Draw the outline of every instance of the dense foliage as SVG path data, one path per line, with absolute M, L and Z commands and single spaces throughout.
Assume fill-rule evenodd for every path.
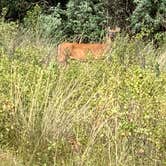
M 106 26 L 107 21 L 106 20 L 103 3 L 102 2 L 98 2 L 94 7 L 94 3 L 91 1 L 83 1 L 79 2 L 75 1 L 72 1 L 67 4 L 67 9 L 65 10 L 59 8 L 61 7 L 58 6 L 52 9 L 52 13 L 49 15 L 41 14 L 38 19 L 38 28 L 42 35 L 46 35 L 45 36 L 50 38 L 51 36 L 54 40 L 58 40 L 67 39 L 70 41 L 84 42 L 97 41 L 101 40 L 105 36 Z
M 44 26 L 43 33 L 46 29 L 46 35 L 48 38 L 48 35 L 56 38 L 57 34 L 61 38 L 65 36 L 69 40 L 73 40 L 86 42 L 99 40 L 103 37 L 103 33 L 106 27 L 110 26 L 112 27 L 116 25 L 120 26 L 124 30 L 130 31 L 131 32 L 150 31 L 147 36 L 152 39 L 155 35 L 155 38 L 162 38 L 160 32 L 164 32 L 166 29 L 166 1 L 164 0 L 152 1 L 154 0 L 141 0 L 139 1 L 135 0 L 131 1 L 127 0 L 111 0 L 113 1 L 105 0 L 83 0 L 85 1 L 77 0 L 64 0 L 66 1 L 58 0 L 54 1 L 50 0 L 34 0 L 11 0 L 9 1 L 1 0 L 0 11 L 0 15 L 3 15 L 6 20 L 19 20 L 23 23 L 24 18 L 27 17 L 28 13 L 32 11 L 36 5 L 40 6 L 41 10 L 42 24 L 40 29 Z M 59 40 L 58 36 L 56 40 Z M 4 11 L 1 9 L 6 9 Z
M 109 21 L 108 19 L 110 25 L 117 25 L 124 29 L 128 31 L 131 27 L 130 28 L 131 21 L 130 23 L 130 18 L 132 14 L 135 9 L 135 2 L 134 4 L 133 0 L 107 0 L 106 7 L 108 13 L 109 19 Z
M 166 37 L 165 33 L 166 25 L 166 0 L 160 0 L 156 1 L 150 0 L 71 0 L 0 0 L 0 159 L 1 165 L 31 166 L 72 165 L 86 166 L 90 165 L 137 166 L 141 165 L 150 166 L 161 166 L 166 165 L 166 52 Z M 88 59 L 85 63 L 69 59 L 66 68 L 58 64 L 56 60 L 57 54 L 57 46 L 61 41 L 98 42 L 103 40 L 108 26 L 113 27 L 117 25 L 123 30 L 131 33 L 120 33 L 108 47 L 107 55 L 102 59 L 98 60 Z M 154 38 L 158 43 L 154 44 Z
M 166 1 L 164 0 L 155 1 L 153 0 L 143 1 L 145 0 L 139 1 L 135 0 L 136 6 L 136 8 L 133 13 L 131 17 L 131 24 L 132 26 L 134 31 L 139 31 L 144 28 L 148 29 L 150 30 L 150 34 L 151 36 L 159 32 L 165 31 L 166 29 Z
M 166 164 L 166 132 L 165 128 L 166 124 L 166 73 L 164 68 L 160 68 L 158 58 L 162 57 L 162 64 L 164 61 L 163 54 L 154 49 L 152 42 L 146 43 L 139 36 L 131 40 L 128 36 L 119 36 L 113 43 L 112 50 L 104 60 L 82 62 L 70 60 L 67 68 L 59 67 L 55 60 L 55 48 L 48 40 L 44 41 L 38 37 L 31 36 L 18 30 L 18 25 L 14 23 L 8 23 L 1 22 L 0 25 L 0 125 L 0 148 L 1 164 L 5 165 L 68 165 L 109 165 L 124 165 L 128 166 L 139 165 L 147 165 L 151 166 L 156 165 L 162 166 Z M 155 68 L 158 63 L 159 68 Z M 164 44 L 162 49 L 165 50 Z

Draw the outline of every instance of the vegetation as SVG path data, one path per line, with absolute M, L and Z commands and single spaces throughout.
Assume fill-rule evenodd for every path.
M 156 67 L 157 61 L 156 56 L 159 56 L 159 51 L 156 51 L 152 43 L 145 43 L 139 37 L 134 38 L 130 41 L 129 37 L 119 36 L 114 43 L 112 52 L 103 60 L 93 61 L 93 60 L 83 63 L 76 61 L 70 61 L 70 65 L 66 69 L 60 68 L 54 59 L 55 58 L 53 45 L 34 36 L 30 37 L 28 32 L 21 35 L 16 24 L 10 23 L 9 24 L 1 22 L 0 29 L 1 29 L 0 70 L 1 75 L 0 80 L 0 128 L 1 132 L 0 139 L 1 150 L 2 156 L 7 156 L 1 159 L 5 165 L 37 165 L 105 165 L 109 164 L 114 165 L 165 165 L 166 135 L 165 127 L 166 123 L 166 74 L 164 70 L 160 70 Z
M 2 16 L 0 22 L 0 144 L 0 157 L 1 165 L 8 166 L 28 166 L 77 165 L 84 166 L 88 165 L 143 166 L 161 166 L 166 165 L 166 52 L 166 36 L 164 31 L 165 25 L 165 7 L 164 9 L 165 1 L 160 1 L 153 3 L 150 1 L 132 1 L 126 4 L 126 1 L 105 1 L 96 0 L 76 1 L 72 0 L 68 1 L 26 1 L 15 0 L 8 2 L 9 1 L 0 0 L 0 12 Z M 118 35 L 112 44 L 110 50 L 104 59 L 98 60 L 94 60 L 90 59 L 85 62 L 69 59 L 69 64 L 66 68 L 59 66 L 56 60 L 56 46 L 62 41 L 75 41 L 94 42 L 101 41 L 105 35 L 105 28 L 109 25 L 118 25 L 124 28 L 124 32 Z M 18 10 L 15 15 L 19 22 L 13 22 L 8 20 L 15 20 L 13 15 L 8 13 L 14 10 Z M 150 20 L 143 16 L 149 14 L 154 16 Z M 136 34 L 129 33 L 125 33 L 125 30 L 132 30 Z M 153 8 L 157 2 L 158 7 L 153 14 Z M 144 9 L 148 2 L 149 10 Z M 157 40 L 157 46 L 153 39 Z
M 0 0 L 0 15 L 4 16 L 5 20 L 18 20 L 24 23 L 25 18 L 31 15 L 30 12 L 34 13 L 34 7 L 36 10 L 36 5 L 41 8 L 41 12 L 38 16 L 40 15 L 41 25 L 39 29 L 42 29 L 45 35 L 53 38 L 53 39 L 57 38 L 56 41 L 68 39 L 69 40 L 88 42 L 100 41 L 104 35 L 104 31 L 108 26 L 112 27 L 118 25 L 124 30 L 130 32 L 131 34 L 139 32 L 144 30 L 149 32 L 148 37 L 149 38 L 157 40 L 161 40 L 163 37 L 161 33 L 166 30 L 165 16 L 166 10 L 166 4 L 165 0 L 160 0 L 156 1 L 150 0 L 131 0 L 133 1 L 125 0 L 83 0 L 85 1 L 77 0 L 36 0 L 12 0 L 8 1 L 4 0 Z M 32 17 L 32 22 L 34 19 Z

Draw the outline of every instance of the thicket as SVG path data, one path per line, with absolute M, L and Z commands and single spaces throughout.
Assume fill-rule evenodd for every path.
M 81 42 L 93 42 L 102 40 L 105 34 L 105 30 L 108 26 L 113 27 L 117 25 L 121 27 L 125 31 L 132 33 L 137 33 L 143 30 L 146 34 L 145 38 L 159 40 L 163 39 L 163 33 L 166 29 L 166 4 L 165 0 L 154 1 L 152 0 L 143 0 L 139 1 L 135 0 L 131 1 L 127 0 L 111 0 L 113 1 L 105 0 L 70 0 L 62 1 L 58 0 L 54 1 L 47 0 L 43 1 L 39 0 L 35 1 L 31 0 L 30 1 L 24 0 L 13 0 L 9 1 L 1 0 L 0 7 L 0 13 L 4 16 L 5 20 L 19 20 L 26 24 L 25 20 L 27 20 L 26 18 L 30 16 L 35 16 L 31 13 L 35 13 L 37 8 L 34 6 L 40 7 L 40 13 L 37 14 L 38 18 L 32 17 L 30 21 L 34 23 L 34 19 L 40 19 L 39 29 L 42 35 L 44 33 L 46 37 L 52 37 L 56 41 L 60 39 L 63 40 L 73 40 Z
M 165 1 L 122 1 L 118 0 L 108 1 L 94 0 L 78 1 L 80 0 L 58 1 L 14 0 L 10 1 L 0 0 L 0 13 L 2 17 L 0 23 L 0 160 L 2 165 L 39 165 L 43 166 L 56 165 L 100 165 L 131 166 L 135 165 L 160 166 L 166 165 L 166 60 L 166 51 L 165 20 Z M 56 61 L 56 45 L 63 40 L 72 41 L 92 42 L 101 41 L 105 35 L 108 25 L 112 27 L 117 25 L 126 30 L 130 29 L 137 33 L 133 37 L 124 33 L 118 35 L 112 44 L 109 52 L 103 60 L 89 60 L 85 62 L 74 61 L 69 59 L 69 64 L 66 68 L 60 67 Z M 159 48 L 155 49 L 153 39 L 160 41 Z M 18 19 L 20 23 L 8 21 Z
M 0 129 L 0 145 L 1 163 L 5 165 L 109 165 L 123 165 L 127 166 L 140 165 L 166 165 L 166 132 L 165 128 L 166 124 L 166 74 L 164 70 L 158 66 L 159 51 L 155 49 L 152 43 L 143 42 L 139 35 L 131 40 L 128 36 L 121 36 L 117 37 L 112 46 L 112 52 L 109 53 L 104 60 L 82 62 L 70 60 L 68 68 L 59 67 L 55 59 L 56 55 L 54 45 L 46 41 L 41 40 L 38 36 L 31 38 L 30 34 L 20 33 L 17 24 L 0 22 L 0 27 Z

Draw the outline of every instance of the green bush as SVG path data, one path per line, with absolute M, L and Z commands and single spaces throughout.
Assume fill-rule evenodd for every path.
M 38 20 L 40 35 L 45 38 L 49 38 L 55 43 L 59 42 L 60 41 L 65 39 L 66 37 L 66 35 L 64 31 L 65 26 L 65 22 L 62 17 L 64 14 L 65 16 L 65 11 L 62 10 L 58 4 L 57 6 L 51 9 L 50 10 L 50 14 L 44 14 L 44 13 L 39 16 Z
M 92 41 L 92 42 L 101 40 L 105 35 L 106 21 L 107 20 L 104 8 L 104 2 L 101 1 L 95 2 L 87 0 L 85 1 L 70 1 L 67 5 L 66 10 L 61 9 L 59 5 L 49 10 L 49 12 L 44 14 L 45 13 L 39 14 L 40 9 L 39 11 L 38 7 L 36 7 L 31 11 L 27 12 L 27 16 L 24 20 L 24 22 L 25 26 L 29 28 L 29 27 L 33 29 L 35 27 L 34 31 L 38 33 L 38 35 L 40 35 L 47 38 L 51 38 L 53 42 L 58 42 L 61 40 L 65 40 L 67 37 L 69 41 L 88 42 Z
M 38 24 L 38 20 L 40 15 L 42 11 L 41 7 L 39 5 L 35 5 L 37 6 L 34 6 L 31 10 L 27 11 L 26 17 L 24 19 L 24 24 L 25 28 L 33 32 L 39 33 L 37 31 L 39 26 Z
M 156 74 L 150 70 L 146 70 L 136 66 L 132 66 L 125 70 L 123 66 L 116 67 L 116 74 L 114 66 L 111 67 L 107 62 L 101 61 L 85 63 L 74 62 L 70 62 L 70 66 L 65 70 L 58 71 L 51 68 L 43 69 L 33 65 L 24 65 L 19 62 L 13 62 L 3 59 L 3 63 L 1 62 L 2 67 L 8 66 L 10 70 L 3 70 L 8 77 L 1 79 L 1 96 L 1 132 L 1 145 L 11 147 L 17 151 L 22 156 L 25 163 L 31 165 L 35 163 L 39 165 L 47 164 L 48 165 L 56 164 L 60 165 L 63 163 L 66 165 L 78 164 L 85 165 L 96 163 L 98 165 L 105 164 L 109 162 L 113 164 L 120 164 L 125 161 L 125 165 L 141 164 L 142 162 L 146 165 L 153 165 L 153 158 L 160 165 L 164 165 L 165 147 L 165 118 L 166 80 L 165 74 L 161 74 L 158 78 Z M 11 72 L 11 63 L 13 67 Z
M 150 30 L 149 36 L 150 38 L 154 36 L 154 34 L 158 33 L 159 32 L 163 32 L 165 29 L 165 21 L 166 5 L 166 1 L 164 0 L 157 1 L 149 0 L 144 0 L 140 1 L 136 0 L 134 1 L 136 4 L 136 8 L 131 16 L 131 25 L 133 29 L 133 31 L 138 32 L 144 29 Z
M 16 23 L 12 22 L 8 23 L 4 23 L 3 21 L 0 21 L 0 53 L 6 51 L 10 57 L 11 55 L 12 54 L 15 47 L 15 42 L 17 41 L 15 41 L 17 36 L 17 32 L 18 26 Z M 1 57 L 2 55 L 0 54 L 0 56 Z
M 137 36 L 130 39 L 130 38 L 128 35 L 124 36 L 125 35 L 118 36 L 112 45 L 112 49 L 111 53 L 108 53 L 107 57 L 109 61 L 113 63 L 114 64 L 122 65 L 126 68 L 130 67 L 128 66 L 133 66 L 137 65 L 143 68 L 145 68 L 153 70 L 158 70 L 156 67 L 157 62 L 156 59 L 157 53 L 155 48 L 154 47 L 152 42 L 148 42 L 148 43 L 143 41 L 140 36 L 142 34 L 138 34 Z
M 107 21 L 105 8 L 104 7 L 104 2 L 103 2 L 99 0 L 98 2 L 86 0 L 87 1 L 69 1 L 68 5 L 67 3 L 67 8 L 66 12 L 67 20 L 65 28 L 65 31 L 68 32 L 68 37 L 77 41 L 87 42 L 92 41 L 97 41 L 103 37 L 105 33 L 105 29 Z

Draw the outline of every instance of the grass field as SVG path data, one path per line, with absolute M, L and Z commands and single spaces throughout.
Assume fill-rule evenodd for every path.
M 119 36 L 112 46 L 112 51 L 102 60 L 82 62 L 69 60 L 69 65 L 65 68 L 59 66 L 56 61 L 56 49 L 55 45 L 36 37 L 31 38 L 30 34 L 17 32 L 17 25 L 13 24 L 1 23 L 0 26 L 0 132 L 0 160 L 2 165 L 7 166 L 20 166 L 25 165 L 29 166 L 76 165 L 82 166 L 91 165 L 101 166 L 105 165 L 114 166 L 161 166 L 166 165 L 166 74 L 165 69 L 166 61 L 164 44 L 156 50 L 151 42 L 147 43 L 137 39 L 130 39 L 126 36 Z

